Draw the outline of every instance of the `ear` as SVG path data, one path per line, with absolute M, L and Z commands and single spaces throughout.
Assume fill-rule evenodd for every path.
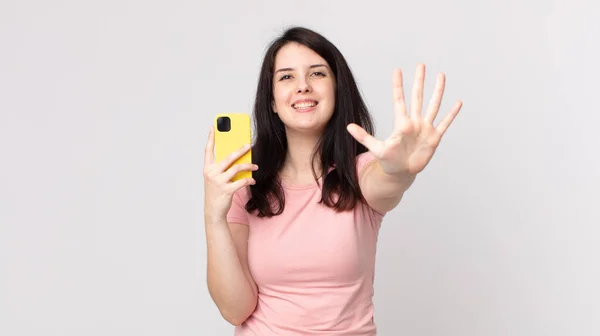
M 278 113 L 276 109 L 276 106 L 274 101 L 273 100 L 271 104 L 272 108 L 272 109 L 274 113 Z

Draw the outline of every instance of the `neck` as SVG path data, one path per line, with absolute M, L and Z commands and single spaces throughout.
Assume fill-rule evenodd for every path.
M 310 183 L 314 180 L 311 163 L 312 163 L 311 157 L 316 148 L 319 139 L 319 135 L 309 136 L 288 131 L 286 134 L 288 147 L 286 159 L 281 174 L 283 179 L 298 183 Z M 314 169 L 318 177 L 321 176 L 321 171 L 319 158 L 318 155 L 314 164 Z

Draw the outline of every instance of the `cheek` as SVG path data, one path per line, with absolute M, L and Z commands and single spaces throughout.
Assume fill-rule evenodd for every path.
M 323 96 L 328 98 L 330 99 L 334 97 L 335 96 L 335 92 L 334 85 L 330 82 L 323 81 L 319 86 L 319 90 L 323 95 Z
M 281 104 L 281 100 L 279 96 L 276 91 L 273 91 L 273 96 L 272 107 L 274 111 L 274 112 L 278 112 L 280 109 Z
M 281 88 L 276 88 L 278 89 L 274 89 L 273 94 L 274 100 L 276 105 L 280 106 L 280 107 L 285 105 L 286 104 L 287 104 L 288 95 L 285 90 Z

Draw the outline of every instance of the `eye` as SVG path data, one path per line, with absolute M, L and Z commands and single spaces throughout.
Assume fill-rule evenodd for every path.
M 313 75 L 321 76 L 322 77 L 326 75 L 322 72 L 314 72 Z
M 281 76 L 279 80 L 281 81 L 284 80 L 291 78 L 291 76 L 287 74 L 285 75 L 282 76 L 282 78 Z

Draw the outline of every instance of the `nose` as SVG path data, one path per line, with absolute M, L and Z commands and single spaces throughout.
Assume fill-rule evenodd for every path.
M 312 89 L 308 82 L 305 80 L 301 80 L 298 82 L 297 93 L 307 92 L 310 92 Z

